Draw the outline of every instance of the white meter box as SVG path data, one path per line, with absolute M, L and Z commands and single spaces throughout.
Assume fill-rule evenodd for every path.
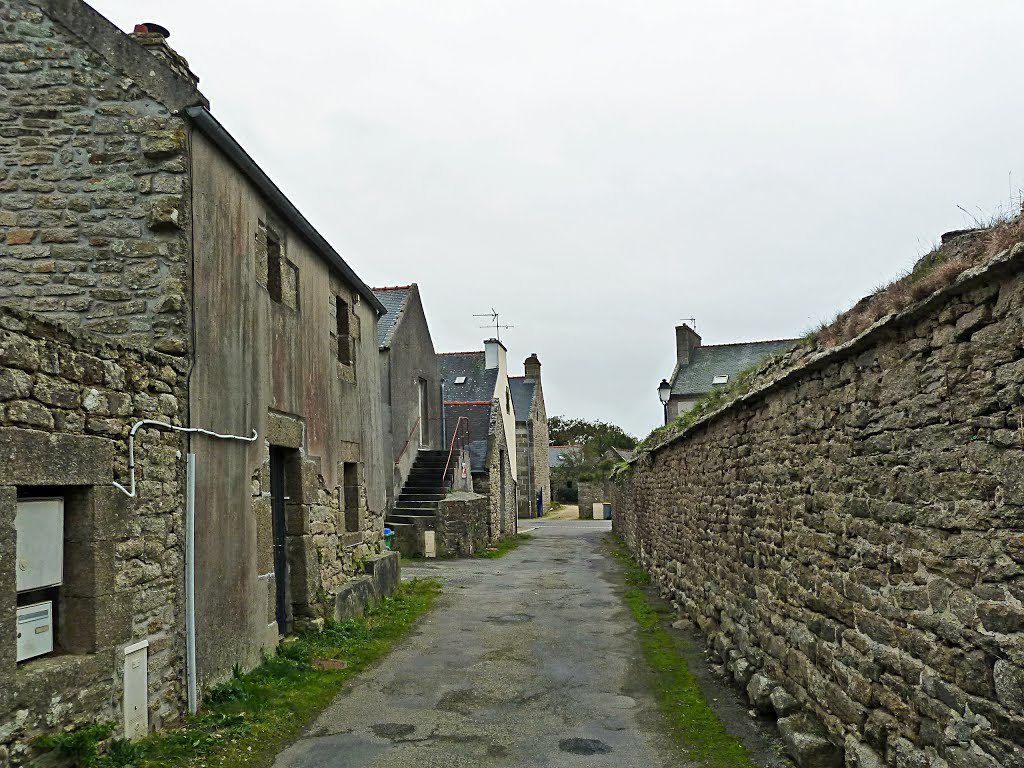
M 16 591 L 21 592 L 55 586 L 62 583 L 63 571 L 64 503 L 62 498 L 48 499 L 26 499 L 17 501 L 15 518 L 16 540 Z
M 17 629 L 16 662 L 53 652 L 53 621 L 52 602 L 48 601 L 17 608 Z

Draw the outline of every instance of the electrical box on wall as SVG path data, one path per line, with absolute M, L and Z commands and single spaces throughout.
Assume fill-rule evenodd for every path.
M 24 499 L 17 502 L 15 520 L 16 546 L 16 591 L 21 592 L 60 585 L 63 580 L 63 559 L 64 519 L 63 498 L 48 499 Z
M 16 657 L 17 662 L 53 652 L 53 617 L 52 602 L 47 601 L 17 608 L 16 616 L 17 632 Z

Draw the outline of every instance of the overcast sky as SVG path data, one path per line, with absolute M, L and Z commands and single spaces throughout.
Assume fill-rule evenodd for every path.
M 609 420 L 642 437 L 662 419 L 655 386 L 674 364 L 674 325 L 693 316 L 706 344 L 798 336 L 904 270 L 945 231 L 972 224 L 957 204 L 983 215 L 1004 207 L 1024 183 L 1019 41 L 1024 5 L 1018 0 L 860 0 L 853 2 L 626 0 L 373 0 L 212 2 L 208 0 L 92 0 L 97 8 L 124 30 L 147 20 L 169 27 L 171 45 L 189 60 L 214 113 L 368 284 L 420 284 L 437 351 L 480 349 L 488 333 L 472 315 L 495 308 L 513 329 L 501 332 L 515 370 L 531 351 L 540 355 L 548 413 Z

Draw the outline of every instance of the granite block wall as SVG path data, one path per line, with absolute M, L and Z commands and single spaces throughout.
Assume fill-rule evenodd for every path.
M 614 528 L 680 612 L 699 626 L 717 656 L 760 711 L 779 717 L 780 732 L 801 765 L 838 765 L 930 768 L 1024 766 L 1024 247 L 1019 245 L 986 267 L 972 269 L 952 285 L 898 315 L 885 317 L 851 342 L 812 356 L 638 459 L 616 480 Z
M 180 357 L 105 342 L 28 314 L 0 307 L 0 649 L 0 765 L 20 765 L 31 759 L 30 740 L 37 735 L 104 719 L 122 723 L 120 680 L 125 645 L 148 639 L 149 723 L 154 728 L 175 722 L 181 713 L 183 676 L 182 593 L 183 574 L 184 441 L 178 433 L 142 429 L 136 437 L 137 498 L 131 499 L 111 485 L 116 480 L 127 485 L 127 432 L 141 418 L 181 424 L 186 366 Z M 56 598 L 56 654 L 15 662 L 15 534 L 13 524 L 17 497 L 60 496 L 65 502 L 64 581 Z

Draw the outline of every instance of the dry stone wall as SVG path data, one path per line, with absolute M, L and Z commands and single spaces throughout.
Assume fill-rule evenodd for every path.
M 147 429 L 139 431 L 136 442 L 137 498 L 130 499 L 112 486 L 114 480 L 127 484 L 127 434 L 133 423 L 143 418 L 181 424 L 186 366 L 181 358 L 100 341 L 25 313 L 0 308 L 0 655 L 0 765 L 21 765 L 29 759 L 32 736 L 102 720 L 121 722 L 121 678 L 125 645 L 148 639 L 149 723 L 152 728 L 176 721 L 182 710 L 183 651 L 182 620 L 184 471 L 179 456 L 187 450 L 180 434 Z M 59 653 L 15 663 L 15 506 L 18 496 L 62 496 L 65 501 L 64 584 L 58 589 L 56 641 Z
M 852 342 L 806 361 L 634 462 L 615 488 L 615 529 L 679 611 L 698 625 L 721 661 L 760 711 L 780 717 L 780 732 L 801 765 L 843 765 L 906 768 L 1024 767 L 1024 248 L 1019 246 L 989 266 L 970 271 L 950 287 L 895 317 L 885 318 Z

